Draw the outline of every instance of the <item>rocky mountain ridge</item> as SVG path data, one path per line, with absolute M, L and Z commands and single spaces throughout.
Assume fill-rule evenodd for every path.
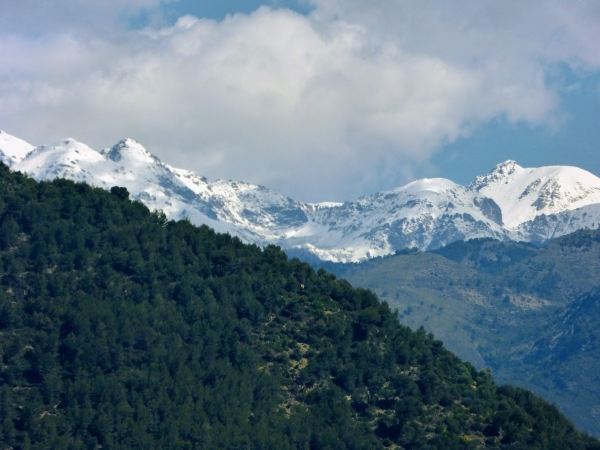
M 242 182 L 219 180 L 212 182 L 194 172 L 170 166 L 151 154 L 138 142 L 128 138 L 99 152 L 73 139 L 36 147 L 4 132 L 0 132 L 0 158 L 13 169 L 25 172 L 39 181 L 61 177 L 108 188 L 116 185 L 126 187 L 133 197 L 153 209 L 163 210 L 171 219 L 188 218 L 193 224 L 206 224 L 219 231 L 234 234 L 246 241 L 262 245 L 271 243 L 327 261 L 351 262 L 389 254 L 404 248 L 434 249 L 458 240 L 488 237 L 503 241 L 514 240 L 539 243 L 584 228 L 597 229 L 600 222 L 600 178 L 579 168 L 558 166 L 527 169 L 510 160 L 498 165 L 489 174 L 477 177 L 467 188 L 442 178 L 417 180 L 404 186 L 342 203 L 302 203 L 262 186 Z

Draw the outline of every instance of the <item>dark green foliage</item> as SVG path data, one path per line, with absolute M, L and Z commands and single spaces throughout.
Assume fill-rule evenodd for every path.
M 597 441 L 579 433 L 552 407 L 527 392 L 509 387 L 497 388 L 489 374 L 459 360 L 423 329 L 413 332 L 399 323 L 395 314 L 370 291 L 352 288 L 349 283 L 294 259 L 290 261 L 279 248 L 244 245 L 239 239 L 182 221 L 169 223 L 164 216 L 128 199 L 127 192 L 113 187 L 111 193 L 63 180 L 40 184 L 0 165 L 0 441 L 2 448 L 105 449 L 358 449 L 389 448 L 423 449 L 514 448 L 598 448 Z
M 124 200 L 129 199 L 129 195 L 130 195 L 127 189 L 126 188 L 117 186 L 113 186 L 110 190 L 111 193 L 119 198 L 119 199 Z
M 598 281 L 600 274 L 600 230 L 580 230 L 575 233 L 557 238 L 540 247 L 518 242 L 502 242 L 486 239 L 456 242 L 434 252 L 415 253 L 408 251 L 358 264 L 336 266 L 331 269 L 347 277 L 353 284 L 373 289 L 381 298 L 400 311 L 401 322 L 414 328 L 422 325 L 441 339 L 453 351 L 479 368 L 490 367 L 496 379 L 530 389 L 557 405 L 581 429 L 600 437 L 599 405 L 600 401 L 600 347 L 596 334 L 600 320 Z

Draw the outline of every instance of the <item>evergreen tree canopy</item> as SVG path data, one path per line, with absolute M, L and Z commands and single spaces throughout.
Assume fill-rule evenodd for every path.
M 246 245 L 237 238 L 186 222 L 167 221 L 164 215 L 129 200 L 127 191 L 115 187 L 110 192 L 65 180 L 40 183 L 0 165 L 0 442 L 5 449 L 368 449 L 387 448 L 422 449 L 468 449 L 473 448 L 600 449 L 599 441 L 578 432 L 557 409 L 522 389 L 495 385 L 488 371 L 479 371 L 457 358 L 421 328 L 415 332 L 399 324 L 397 316 L 370 291 L 354 288 L 346 281 L 287 256 L 278 247 Z

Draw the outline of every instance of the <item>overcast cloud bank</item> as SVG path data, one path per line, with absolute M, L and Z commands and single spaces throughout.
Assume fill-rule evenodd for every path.
M 533 2 L 373 0 L 313 0 L 314 11 L 307 17 L 285 9 L 261 8 L 250 15 L 236 14 L 220 22 L 188 16 L 181 17 L 174 25 L 162 26 L 159 0 L 89 2 L 63 1 L 10 2 L 0 24 L 0 128 L 38 145 L 70 135 L 99 149 L 125 137 L 135 138 L 166 162 L 189 168 L 212 179 L 223 177 L 263 184 L 305 201 L 343 200 L 410 181 L 412 168 L 426 164 L 433 151 L 497 117 L 534 124 L 561 125 L 559 90 L 567 88 L 551 76 L 563 65 L 582 73 L 597 71 L 600 65 L 600 6 L 597 2 L 552 0 Z M 152 16 L 150 27 L 130 31 L 124 24 L 143 11 Z

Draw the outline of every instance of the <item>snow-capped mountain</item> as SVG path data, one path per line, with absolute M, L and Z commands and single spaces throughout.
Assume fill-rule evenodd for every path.
M 524 169 L 511 160 L 498 165 L 489 174 L 477 177 L 467 188 L 441 178 L 418 180 L 399 188 L 366 196 L 352 202 L 311 204 L 298 202 L 267 188 L 242 182 L 220 180 L 213 182 L 191 171 L 175 168 L 162 162 L 134 140 L 127 139 L 99 152 L 71 138 L 49 145 L 35 147 L 16 137 L 0 131 L 0 158 L 12 168 L 26 173 L 38 180 L 66 178 L 109 189 L 114 185 L 126 187 L 133 198 L 142 202 L 150 208 L 163 210 L 171 219 L 187 218 L 195 224 L 206 224 L 222 232 L 229 232 L 247 241 L 262 245 L 274 243 L 290 250 L 315 256 L 324 260 L 347 262 L 388 254 L 406 247 L 433 249 L 457 240 L 484 237 L 540 242 L 583 228 L 597 228 L 600 221 L 600 179 L 578 168 L 561 166 Z
M 4 163 L 10 167 L 14 164 L 24 159 L 28 153 L 34 149 L 34 146 L 16 137 L 10 135 L 0 130 L 0 158 Z
M 323 259 L 341 261 L 354 261 L 369 257 L 385 255 L 406 247 L 435 248 L 460 239 L 483 237 L 506 238 L 501 222 L 501 211 L 493 201 L 473 194 L 464 187 L 445 179 L 423 179 L 393 190 L 375 194 L 328 208 L 319 208 L 309 213 L 310 221 L 303 226 L 290 230 L 279 244 L 284 247 L 303 248 Z
M 560 166 L 552 166 L 537 168 L 522 168 L 513 161 L 507 161 L 498 165 L 487 175 L 479 176 L 470 184 L 469 189 L 477 192 L 484 196 L 491 198 L 499 205 L 503 212 L 503 220 L 505 227 L 512 229 L 525 222 L 534 220 L 537 216 L 556 214 L 566 211 L 570 211 L 592 204 L 600 203 L 600 179 L 589 172 L 576 167 Z
M 503 225 L 508 230 L 509 239 L 538 243 L 584 228 L 595 229 L 600 226 L 600 179 L 591 173 L 576 167 L 562 166 L 552 166 L 536 168 L 524 168 L 509 160 L 496 166 L 489 174 L 478 177 L 469 185 L 469 189 L 494 200 L 503 211 Z

